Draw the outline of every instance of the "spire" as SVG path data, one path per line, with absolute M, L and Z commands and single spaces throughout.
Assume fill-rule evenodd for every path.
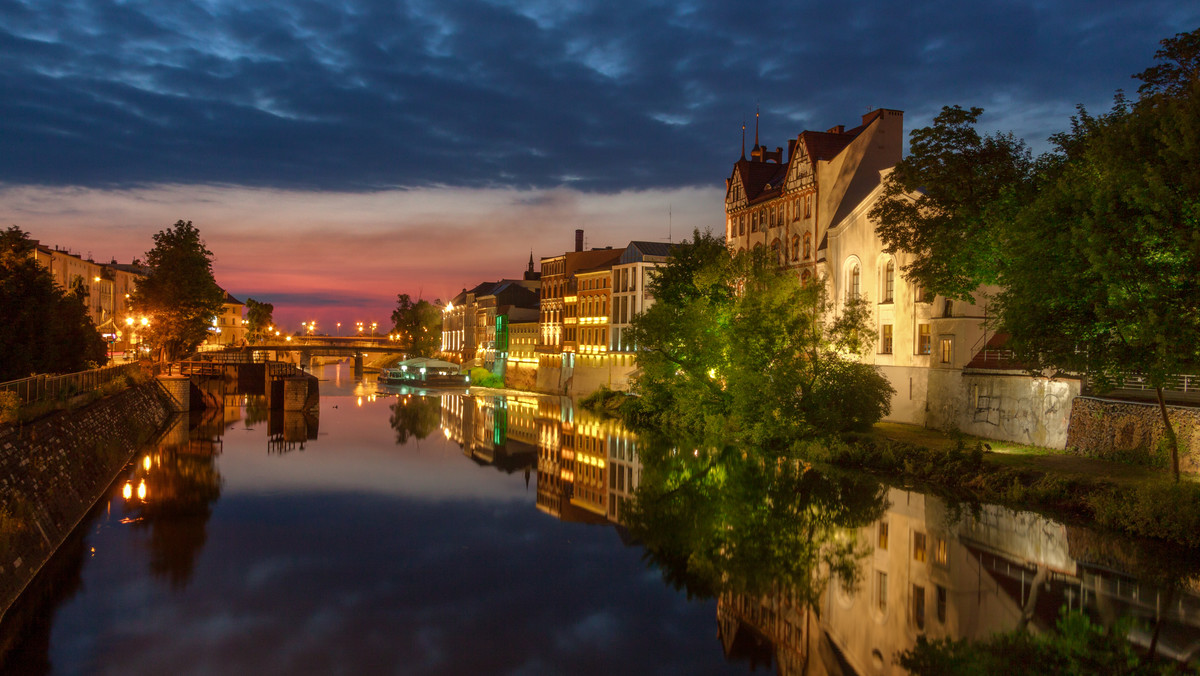
M 528 264 L 528 271 L 533 273 L 534 269 L 534 261 L 532 252 L 531 248 Z
M 743 118 L 742 131 L 742 139 L 741 160 L 746 160 L 745 153 L 745 138 L 746 124 Z

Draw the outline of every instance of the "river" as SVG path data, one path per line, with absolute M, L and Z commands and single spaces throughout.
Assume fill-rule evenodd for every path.
M 901 673 L 892 658 L 920 636 L 978 638 L 1023 624 L 1047 630 L 1062 607 L 1083 608 L 1104 623 L 1125 615 L 1164 620 L 1159 652 L 1187 660 L 1200 645 L 1200 597 L 1179 580 L 1193 565 L 1154 548 L 995 506 L 962 506 L 860 477 L 826 477 L 808 467 L 707 459 L 702 449 L 643 447 L 635 436 L 556 397 L 394 393 L 352 379 L 345 364 L 323 368 L 319 416 L 270 414 L 255 398 L 230 399 L 224 411 L 180 418 L 159 442 L 143 450 L 40 576 L 0 630 L 5 672 L 71 674 L 376 674 L 742 674 L 763 666 L 782 673 Z M 1150 635 L 1141 627 L 1129 639 L 1145 645 Z

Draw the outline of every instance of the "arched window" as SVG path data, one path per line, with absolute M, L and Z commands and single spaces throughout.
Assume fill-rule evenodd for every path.
M 800 250 L 800 237 L 797 235 L 793 235 L 791 245 L 791 260 L 796 262 L 799 258 Z
M 886 264 L 885 269 L 883 283 L 882 302 L 887 303 L 893 302 L 894 294 L 895 270 L 895 262 L 889 259 Z
M 804 260 L 810 260 L 812 253 L 812 242 L 811 233 L 805 233 L 804 237 L 803 252 L 803 256 Z
M 849 271 L 847 283 L 847 300 L 854 299 L 860 297 L 861 269 L 858 263 L 854 263 Z
M 739 236 L 744 236 L 746 233 L 746 218 L 745 214 L 739 215 L 738 222 L 739 222 L 738 231 Z

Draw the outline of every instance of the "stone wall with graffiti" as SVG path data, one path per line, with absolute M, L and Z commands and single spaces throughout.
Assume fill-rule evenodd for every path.
M 1073 401 L 1080 393 L 1080 382 L 1075 379 L 1034 377 L 1018 372 L 965 371 L 933 369 L 929 372 L 926 426 L 946 430 L 956 429 L 969 435 L 1058 449 L 1066 448 Z

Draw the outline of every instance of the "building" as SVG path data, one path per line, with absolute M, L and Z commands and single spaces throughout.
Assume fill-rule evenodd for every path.
M 224 295 L 221 312 L 213 318 L 212 327 L 204 344 L 210 348 L 214 348 L 230 346 L 240 346 L 246 343 L 246 330 L 245 321 L 243 317 L 245 305 L 226 291 L 222 289 Z
M 627 339 L 626 334 L 631 325 L 633 317 L 643 312 L 653 305 L 654 299 L 647 288 L 654 268 L 667 263 L 675 244 L 659 242 L 630 241 L 619 261 L 612 269 L 612 302 L 610 323 L 611 327 L 609 349 L 616 364 L 632 368 L 634 364 L 634 345 Z
M 91 259 L 56 247 L 52 248 L 34 240 L 33 256 L 36 261 L 48 270 L 56 284 L 65 291 L 81 290 L 85 297 L 84 302 L 93 323 L 116 352 L 123 352 L 131 343 L 131 326 L 139 325 L 140 319 L 129 305 L 129 300 L 139 279 L 145 276 L 145 269 L 137 265 L 119 264 L 114 260 L 109 264 L 97 263 Z
M 465 289 L 451 299 L 443 309 L 441 357 L 468 367 L 482 366 L 502 376 L 507 359 L 499 356 L 496 346 L 498 326 L 506 344 L 508 321 L 528 321 L 536 318 L 541 281 L 532 270 L 532 261 L 524 279 L 504 279 L 494 282 L 483 282 L 469 290 Z

